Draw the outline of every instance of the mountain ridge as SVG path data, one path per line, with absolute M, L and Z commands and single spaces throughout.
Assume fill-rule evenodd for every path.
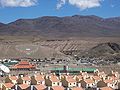
M 56 16 L 48 16 L 40 17 L 33 19 L 19 19 L 13 22 L 6 24 L 0 23 L 0 35 L 29 35 L 33 36 L 34 35 L 38 36 L 51 37 L 80 37 L 84 36 L 87 37 L 118 37 L 120 36 L 120 17 L 107 18 L 103 18 L 93 15 L 85 16 L 79 15 L 75 15 L 73 16 L 58 17 Z

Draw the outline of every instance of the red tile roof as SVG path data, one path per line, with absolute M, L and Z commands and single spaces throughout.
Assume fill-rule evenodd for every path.
M 66 80 L 68 82 L 76 82 L 76 80 L 71 77 L 67 77 Z
M 37 67 L 35 65 L 28 63 L 30 62 L 24 61 L 22 61 L 12 67 L 14 69 L 31 69 Z
M 100 90 L 114 90 L 112 88 L 108 87 L 102 87 L 104 88 L 100 88 Z
M 39 85 L 35 85 L 34 87 L 38 90 L 43 90 L 47 87 L 46 86 L 41 84 Z
M 45 79 L 44 80 L 44 75 L 35 75 L 35 80 L 38 81 L 44 81 Z
M 88 84 L 94 83 L 95 82 L 91 79 L 85 79 L 84 81 Z
M 50 80 L 53 82 L 60 82 L 60 81 L 57 76 L 50 76 Z
M 28 81 L 32 79 L 28 76 L 22 77 L 22 79 L 26 81 L 28 80 Z
M 52 88 L 52 90 L 62 90 L 66 89 L 62 86 L 54 86 L 50 88 Z
M 2 84 L 7 88 L 10 88 L 14 86 L 14 84 L 10 83 L 4 83 L 6 84 Z
M 30 86 L 26 84 L 25 84 L 21 84 L 18 86 L 22 89 L 26 89 Z
M 113 83 L 113 81 L 108 79 L 104 80 L 105 83 Z
M 92 78 L 95 80 L 100 80 L 102 79 L 98 76 L 93 76 Z
M 75 87 L 70 90 L 83 90 L 82 87 Z
M 10 76 L 9 79 L 14 80 L 16 80 L 19 79 L 15 76 Z

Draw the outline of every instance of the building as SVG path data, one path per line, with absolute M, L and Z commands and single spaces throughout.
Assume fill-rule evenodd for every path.
M 62 80 L 62 85 L 65 87 L 76 87 L 77 85 L 76 78 L 74 76 L 64 75 L 63 77 L 62 75 L 61 82 Z
M 31 70 L 36 68 L 36 65 L 34 64 L 32 64 L 27 61 L 20 61 L 19 63 L 12 66 L 11 69 L 16 70 Z
M 81 87 L 86 88 L 92 87 L 90 88 L 95 87 L 95 82 L 91 79 L 90 78 L 88 79 L 82 80 L 80 81 L 81 85 Z
M 44 85 L 45 83 L 45 78 L 44 80 L 45 76 L 46 75 L 39 74 L 35 74 L 35 75 L 31 77 L 31 84 L 34 85 L 40 84 Z
M 14 84 L 10 83 L 4 83 L 2 86 L 2 90 L 9 90 L 14 89 Z
M 93 73 L 96 72 L 97 69 L 95 68 L 76 68 L 78 67 L 74 68 L 71 68 L 67 66 L 63 66 L 65 67 L 57 68 L 52 68 L 50 69 L 51 73 L 56 73 L 56 75 L 69 73 L 70 74 L 79 74 L 81 72 Z
M 62 84 L 59 79 L 56 75 L 48 75 L 50 76 L 46 76 L 45 79 L 45 84 L 48 86 L 61 86 Z
M 30 85 L 31 83 L 31 77 L 29 76 L 25 76 L 23 77 L 19 77 L 18 81 L 17 79 L 18 84 L 25 84 Z
M 10 83 L 17 84 L 18 76 L 7 76 L 5 79 L 5 83 Z

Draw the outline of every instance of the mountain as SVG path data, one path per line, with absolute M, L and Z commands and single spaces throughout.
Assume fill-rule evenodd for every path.
M 91 15 L 87 16 L 76 15 L 72 16 L 61 17 L 51 16 L 46 16 L 33 19 L 20 19 L 5 25 L 6 24 L 0 24 L 0 35 L 34 35 L 48 37 L 80 37 L 84 36 L 91 37 L 105 37 L 109 36 L 114 37 L 119 37 L 120 35 L 120 17 L 110 18 L 102 18 L 97 16 Z
M 118 55 L 120 59 L 120 44 L 116 43 L 113 43 L 109 42 L 107 43 L 101 43 L 94 47 L 90 49 L 86 52 L 84 54 L 85 56 L 94 57 L 108 57 L 106 58 L 111 57 L 118 57 Z

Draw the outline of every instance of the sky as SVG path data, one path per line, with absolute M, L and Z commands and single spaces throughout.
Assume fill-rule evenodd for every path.
M 40 17 L 45 16 L 57 16 L 61 17 L 65 16 L 80 15 L 96 15 L 105 18 L 113 17 L 117 17 L 120 16 L 120 0 L 0 0 L 0 22 L 5 23 L 9 23 L 14 21 L 18 19 L 28 19 Z

